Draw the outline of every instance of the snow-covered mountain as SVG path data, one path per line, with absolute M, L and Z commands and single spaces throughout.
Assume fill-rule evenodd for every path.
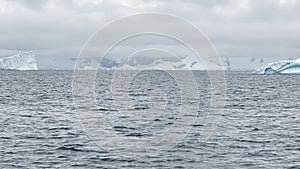
M 25 52 L 11 56 L 4 58 L 0 58 L 0 69 L 3 70 L 38 70 L 36 58 L 34 52 L 30 51 L 26 51 L 28 52 Z
M 181 57 L 156 53 L 155 54 L 151 53 L 152 54 L 140 55 L 136 55 L 125 58 L 124 58 L 120 61 L 112 60 L 111 59 L 109 63 L 114 63 L 109 65 L 102 62 L 101 63 L 101 68 L 108 69 L 112 69 L 131 70 L 139 70 L 157 68 L 164 70 L 202 70 L 203 68 L 202 63 L 201 65 L 200 61 L 196 61 L 191 59 L 186 59 L 186 55 L 185 57 Z M 105 59 L 108 60 L 110 59 Z
M 122 61 L 119 65 L 119 69 L 132 70 L 138 69 L 142 69 L 154 67 L 163 69 L 174 70 L 186 69 L 186 64 L 180 61 L 180 59 L 175 57 L 169 56 L 157 56 L 153 57 L 148 55 L 146 56 L 134 56 Z
M 300 57 L 299 59 L 293 60 L 286 60 L 274 62 L 268 64 L 260 68 L 256 73 L 261 74 L 300 74 Z

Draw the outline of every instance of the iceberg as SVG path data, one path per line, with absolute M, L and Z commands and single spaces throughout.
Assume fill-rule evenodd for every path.
M 259 74 L 300 74 L 300 57 L 299 59 L 293 60 L 286 60 L 274 62 L 268 64 L 260 68 L 256 73 Z
M 25 52 L 11 56 L 4 58 L 0 58 L 0 69 L 3 70 L 38 70 L 36 58 L 34 52 L 30 51 L 27 51 Z

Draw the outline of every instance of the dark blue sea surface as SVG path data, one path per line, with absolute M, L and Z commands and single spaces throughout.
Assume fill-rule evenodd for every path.
M 185 136 L 172 146 L 161 150 L 158 154 L 140 154 L 135 156 L 116 149 L 97 144 L 94 137 L 88 134 L 76 113 L 72 91 L 73 71 L 0 71 L 0 168 L 161 168 L 300 168 L 300 76 L 294 75 L 254 75 L 247 72 L 226 72 L 226 103 L 219 120 L 217 128 L 207 142 L 201 142 L 201 132 L 206 114 L 209 110 L 211 104 L 211 85 L 207 73 L 203 71 L 193 71 L 197 86 L 197 91 L 187 91 L 193 93 L 198 93 L 196 98 L 192 98 L 187 102 L 181 102 L 182 96 L 180 85 L 168 74 L 161 71 L 146 71 L 136 74 L 134 79 L 122 83 L 129 83 L 127 90 L 121 90 L 122 79 L 112 88 L 112 71 L 99 71 L 95 83 L 95 92 L 97 108 L 95 112 L 105 115 L 107 124 L 98 124 L 108 132 L 113 131 L 121 138 L 143 139 L 153 136 L 160 132 L 171 128 L 174 121 L 179 121 L 178 114 L 182 105 L 187 104 L 186 112 L 197 112 L 196 120 L 180 123 L 181 128 L 190 127 Z M 181 72 L 173 72 L 178 74 L 188 87 L 192 79 Z M 123 92 L 128 94 L 129 102 L 120 98 Z M 117 114 L 120 109 L 124 109 L 123 114 Z M 113 89 L 117 90 L 115 96 L 111 93 Z M 126 141 L 122 146 L 126 150 Z M 131 72 L 123 72 L 125 76 Z M 190 86 L 192 90 L 196 86 Z M 175 129 L 168 132 L 176 132 Z M 105 140 L 110 138 L 100 138 Z M 98 133 L 98 137 L 102 135 Z

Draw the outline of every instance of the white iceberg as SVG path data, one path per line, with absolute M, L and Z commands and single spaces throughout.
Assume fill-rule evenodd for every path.
M 293 60 L 286 60 L 275 62 L 270 63 L 260 68 L 256 73 L 261 74 L 300 74 L 300 57 L 299 59 Z
M 25 52 L 11 56 L 4 58 L 0 58 L 0 69 L 3 70 L 38 70 L 36 58 L 34 52 L 30 51 L 26 51 L 28 52 Z

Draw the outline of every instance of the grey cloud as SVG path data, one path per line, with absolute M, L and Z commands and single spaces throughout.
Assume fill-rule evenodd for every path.
M 9 1 L 11 2 L 22 5 L 23 6 L 30 9 L 37 10 L 42 10 L 44 8 L 45 4 L 46 4 L 50 1 L 48 0 L 13 0 Z

